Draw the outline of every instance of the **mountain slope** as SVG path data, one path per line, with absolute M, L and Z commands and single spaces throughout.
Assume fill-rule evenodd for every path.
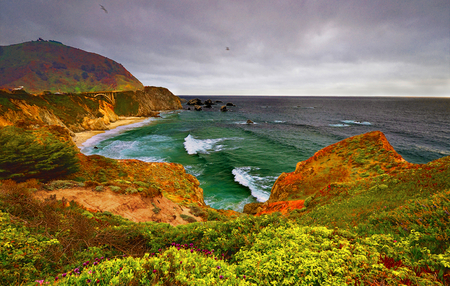
M 142 89 L 143 87 L 142 83 L 138 80 L 120 64 L 112 60 L 97 54 L 88 52 L 72 47 L 66 46 L 59 42 L 38 40 L 24 43 L 7 46 L 0 46 L 0 88 L 16 88 L 22 85 L 25 90 L 31 93 L 38 93 L 43 91 L 60 92 L 86 92 L 112 90 L 120 91 Z

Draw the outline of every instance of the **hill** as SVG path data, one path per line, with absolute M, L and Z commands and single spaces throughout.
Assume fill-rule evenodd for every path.
M 105 91 L 118 91 L 144 89 L 142 83 L 138 80 L 120 64 L 103 56 L 67 46 L 55 41 L 46 41 L 41 40 L 28 42 L 7 46 L 0 46 L 0 88 L 12 89 L 23 86 L 26 91 L 32 93 L 39 93 L 45 91 L 65 93 L 72 92 L 78 93 L 82 92 Z

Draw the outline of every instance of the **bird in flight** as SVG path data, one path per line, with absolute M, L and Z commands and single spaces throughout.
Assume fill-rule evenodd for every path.
M 230 51 L 229 47 L 226 47 L 227 52 L 229 49 Z
M 99 4 L 101 8 L 101 9 L 105 11 L 105 13 L 109 13 L 108 12 L 104 6 Z

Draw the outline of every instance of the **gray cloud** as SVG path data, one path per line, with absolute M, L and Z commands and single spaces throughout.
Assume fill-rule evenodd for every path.
M 170 0 L 98 1 L 17 0 L 0 2 L 0 45 L 8 45 L 41 38 L 58 40 L 68 45 L 106 56 L 121 63 L 146 85 L 166 86 L 177 94 L 281 94 L 300 95 L 307 94 L 330 95 L 450 95 L 450 3 L 446 0 L 417 1 L 363 0 L 331 1 L 320 0 L 272 1 L 264 0 L 242 1 L 232 0 L 224 1 L 198 0 L 180 1 Z M 100 3 L 108 12 L 101 11 Z

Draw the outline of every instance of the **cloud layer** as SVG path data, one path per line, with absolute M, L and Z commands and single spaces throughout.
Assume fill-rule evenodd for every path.
M 204 0 L 135 0 L 131 1 L 107 0 L 92 1 L 88 0 L 67 1 L 47 0 L 16 0 L 0 2 L 0 45 L 8 45 L 42 38 L 60 41 L 64 44 L 106 56 L 122 64 L 146 85 L 166 86 L 177 95 L 189 94 L 208 95 L 223 94 L 272 95 L 399 95 L 450 96 L 450 2 L 446 0 L 417 1 L 361 0 L 328 1 L 322 0 L 290 0 L 276 1 L 260 0 L 228 1 Z M 107 14 L 99 5 L 106 7 Z

